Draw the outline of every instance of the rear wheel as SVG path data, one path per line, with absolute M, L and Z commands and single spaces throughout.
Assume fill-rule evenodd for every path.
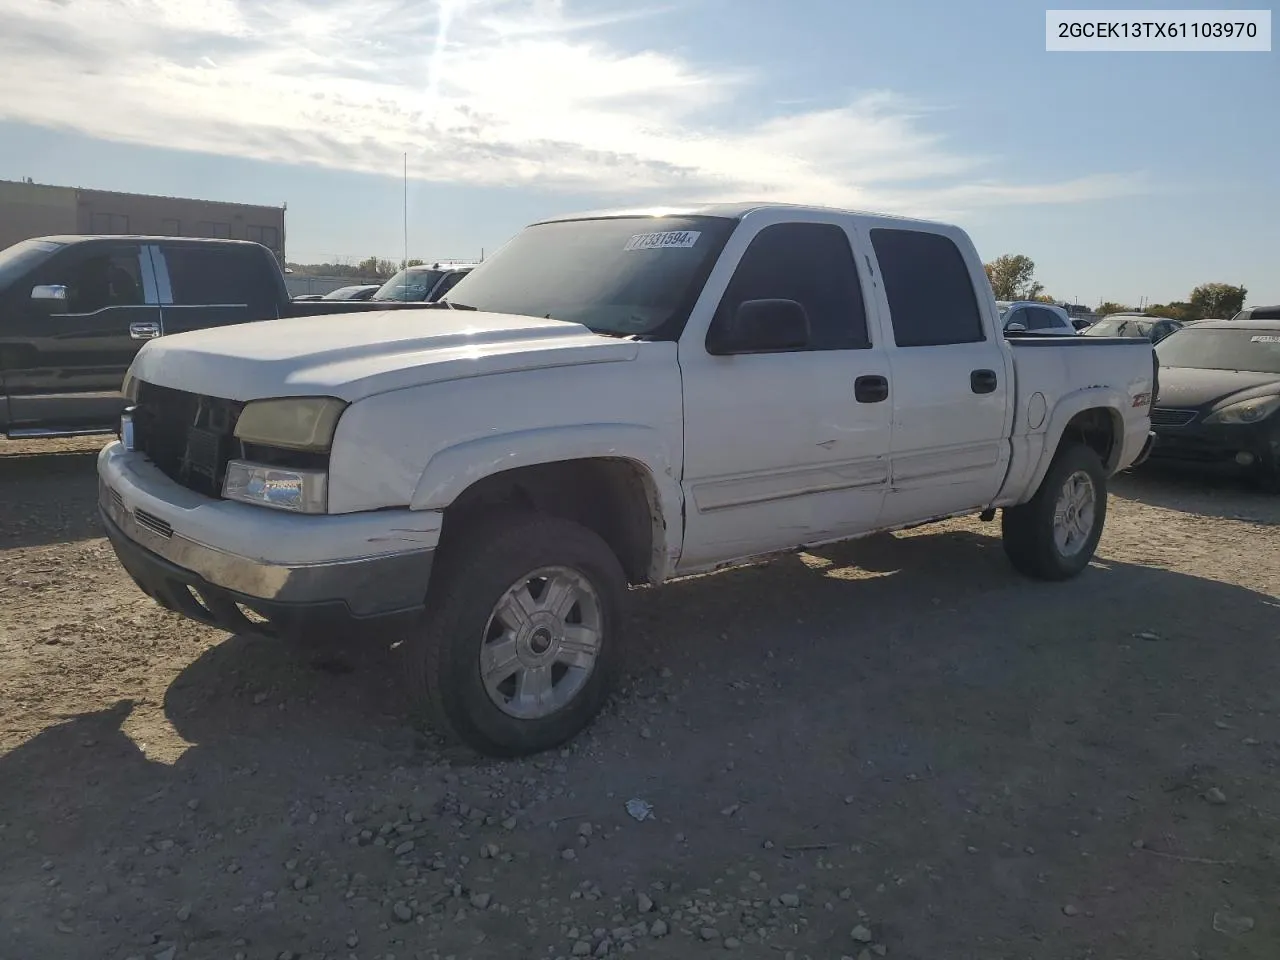
M 1002 513 L 1002 532 L 1005 551 L 1015 568 L 1025 575 L 1044 580 L 1063 580 L 1075 576 L 1085 568 L 1093 557 L 1104 526 L 1107 506 L 1106 475 L 1096 452 L 1082 444 L 1070 444 L 1059 450 L 1035 495 L 1026 504 L 1004 509 Z
M 597 714 L 611 688 L 620 652 L 619 633 L 625 577 L 618 559 L 598 535 L 577 523 L 536 514 L 512 513 L 458 534 L 453 552 L 444 556 L 428 597 L 428 610 L 418 631 L 405 644 L 410 692 L 441 733 L 489 756 L 517 756 L 549 749 L 576 735 Z

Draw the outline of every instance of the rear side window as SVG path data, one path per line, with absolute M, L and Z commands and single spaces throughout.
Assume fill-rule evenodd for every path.
M 733 314 L 742 302 L 761 299 L 789 299 L 800 303 L 808 314 L 811 330 L 810 350 L 860 349 L 870 347 L 864 301 L 849 241 L 843 229 L 834 224 L 788 223 L 766 226 L 752 240 L 735 271 L 717 311 L 716 321 Z
M 869 232 L 880 268 L 891 313 L 895 342 L 899 347 L 911 347 L 980 342 L 985 339 L 973 284 L 961 252 L 949 238 L 940 235 L 911 230 L 877 228 Z
M 1043 308 L 1034 307 L 1028 308 L 1026 312 L 1029 316 L 1028 330 L 1057 331 L 1064 330 L 1064 324 L 1059 316 L 1050 310 Z
M 260 257 L 252 254 L 253 248 L 235 248 L 211 246 L 164 246 L 163 253 L 169 276 L 174 304 L 183 306 L 224 305 L 248 306 L 256 312 L 274 306 L 274 297 L 263 281 Z

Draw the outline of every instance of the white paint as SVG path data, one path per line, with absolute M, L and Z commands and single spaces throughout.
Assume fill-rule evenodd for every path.
M 330 468 L 330 513 L 342 516 L 304 517 L 203 498 L 157 475 L 136 454 L 106 454 L 99 467 L 125 494 L 187 536 L 240 555 L 345 556 L 372 530 L 414 529 L 428 540 L 438 534 L 440 513 L 471 484 L 494 473 L 527 465 L 593 457 L 624 459 L 640 468 L 659 516 L 651 575 L 656 581 L 798 546 L 827 542 L 939 517 L 1024 502 L 1035 492 L 1069 419 L 1083 409 L 1107 408 L 1123 433 L 1108 469 L 1118 471 L 1136 458 L 1149 431 L 1148 405 L 1153 369 L 1149 346 L 1071 343 L 1013 347 L 999 335 L 999 316 L 977 253 L 961 229 L 944 225 L 811 208 L 761 207 L 748 210 L 708 278 L 679 343 L 630 341 L 599 336 L 579 325 L 535 318 L 440 310 L 292 319 L 167 337 L 144 347 L 131 375 L 163 385 L 242 400 L 291 395 L 332 395 L 351 401 L 336 430 Z M 767 225 L 798 220 L 839 224 L 850 239 L 865 295 L 871 348 L 721 357 L 706 352 L 706 333 L 720 298 L 750 238 Z M 939 347 L 896 348 L 868 232 L 875 227 L 931 231 L 958 244 L 978 295 L 985 341 Z M 856 403 L 853 382 L 864 374 L 887 377 L 890 399 L 879 403 Z M 969 380 L 973 370 L 995 370 L 997 390 L 976 395 Z

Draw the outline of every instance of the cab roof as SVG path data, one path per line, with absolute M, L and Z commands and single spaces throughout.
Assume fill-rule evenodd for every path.
M 710 203 L 598 210 L 546 218 L 535 223 L 546 223 L 593 219 L 644 217 L 701 217 L 740 220 L 752 213 L 767 211 L 784 211 L 799 215 L 812 213 L 895 220 L 905 224 L 916 224 L 935 228 L 940 225 L 953 226 L 939 222 L 866 211 L 861 211 L 816 205 L 806 205 L 771 202 L 741 202 Z

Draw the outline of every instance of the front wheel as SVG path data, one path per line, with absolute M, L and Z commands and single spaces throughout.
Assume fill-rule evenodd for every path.
M 1090 447 L 1072 443 L 1059 450 L 1035 495 L 1025 504 L 1004 509 L 1002 513 L 1002 532 L 1005 551 L 1014 567 L 1024 575 L 1043 580 L 1064 580 L 1075 576 L 1085 568 L 1093 557 L 1104 527 L 1107 505 L 1106 476 L 1098 456 Z
M 617 558 L 598 534 L 576 523 L 548 516 L 512 513 L 464 532 L 454 541 L 458 549 L 441 558 L 441 568 L 428 596 L 428 611 L 418 631 L 405 643 L 410 694 L 447 738 L 460 741 L 478 752 L 492 756 L 523 756 L 555 747 L 580 732 L 598 712 L 609 692 L 620 654 L 619 634 L 626 577 Z

